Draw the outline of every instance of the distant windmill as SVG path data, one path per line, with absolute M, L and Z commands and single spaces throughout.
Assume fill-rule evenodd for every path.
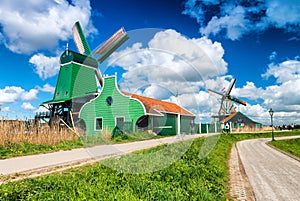
M 235 77 L 234 79 L 232 79 L 228 88 L 225 94 L 219 93 L 215 91 L 208 89 L 209 94 L 213 94 L 220 98 L 221 102 L 220 108 L 218 114 L 219 121 L 223 120 L 225 118 L 231 114 L 231 113 L 236 112 L 235 109 L 233 102 L 235 102 L 243 105 L 246 106 L 246 101 L 242 100 L 239 99 L 230 95 L 231 92 L 236 81 Z
M 96 60 L 101 63 L 119 47 L 129 38 L 124 29 L 125 28 L 121 28 L 116 32 L 107 40 L 101 45 L 92 53 L 86 39 L 82 29 L 80 23 L 77 21 L 72 28 L 74 41 L 78 50 L 80 54 L 84 54 L 88 56 L 94 57 L 94 55 L 96 55 L 101 56 Z M 95 68 L 95 72 L 101 86 L 103 86 L 103 79 L 101 74 L 99 70 Z

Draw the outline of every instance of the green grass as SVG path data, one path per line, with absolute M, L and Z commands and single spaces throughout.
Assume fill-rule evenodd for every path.
M 123 134 L 111 140 L 107 140 L 101 136 L 84 136 L 79 139 L 70 140 L 62 141 L 56 144 L 52 145 L 45 144 L 41 143 L 42 144 L 35 144 L 26 142 L 22 142 L 16 143 L 7 142 L 2 147 L 0 144 L 0 159 L 4 159 L 19 156 L 27 155 L 44 153 L 62 150 L 68 150 L 76 148 L 95 146 L 95 145 L 112 144 L 129 142 L 161 138 L 161 136 L 155 136 L 145 133 L 133 133 L 131 134 Z
M 54 145 L 40 144 L 32 144 L 27 142 L 21 143 L 6 143 L 5 146 L 0 146 L 0 159 L 4 159 L 13 157 L 26 155 L 44 153 L 51 152 L 61 150 L 67 150 L 75 148 L 78 148 L 83 146 L 82 142 L 79 140 L 69 140 L 67 141 L 63 141 Z
M 114 170 L 103 164 L 104 162 L 72 169 L 63 172 L 35 178 L 4 184 L 0 186 L 0 200 L 123 200 L 211 200 L 226 200 L 230 199 L 227 194 L 229 190 L 228 183 L 229 179 L 227 163 L 232 145 L 238 141 L 245 139 L 263 137 L 270 137 L 270 134 L 243 134 L 241 135 L 222 135 L 213 149 L 206 157 L 202 158 L 198 157 L 205 139 L 201 138 L 194 140 L 188 150 L 172 164 L 164 168 L 151 173 L 137 174 L 131 174 Z M 180 149 L 184 148 L 187 142 L 168 145 L 137 152 L 137 155 L 148 154 L 154 154 L 155 159 L 142 162 L 144 168 L 155 168 L 154 160 L 160 160 L 162 162 L 173 153 L 177 153 Z M 129 162 L 135 164 L 132 159 L 132 155 L 128 155 L 121 157 L 107 160 L 106 163 L 111 164 L 115 163 L 121 166 Z M 295 133 L 276 133 L 275 137 L 296 134 Z M 158 155 L 155 154 L 162 150 L 168 150 Z M 134 165 L 130 168 L 142 168 Z
M 300 138 L 296 138 L 298 139 L 281 140 L 268 142 L 273 146 L 286 152 L 296 156 L 300 158 Z

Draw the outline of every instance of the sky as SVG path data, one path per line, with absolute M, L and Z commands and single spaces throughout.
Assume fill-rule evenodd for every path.
M 80 21 L 90 46 L 93 50 L 123 26 L 131 38 L 98 67 L 103 75 L 117 75 L 121 90 L 163 100 L 175 102 L 195 113 L 197 122 L 212 122 L 211 116 L 218 113 L 220 103 L 218 98 L 208 93 L 207 88 L 223 93 L 232 79 L 238 79 L 230 95 L 246 101 L 248 106 L 236 105 L 237 110 L 247 115 L 252 119 L 266 125 L 270 124 L 269 108 L 274 110 L 274 123 L 278 125 L 300 123 L 300 0 L 230 0 L 226 1 L 216 0 L 45 0 L 29 0 L 22 2 L 15 0 L 0 0 L 0 56 L 1 60 L 0 91 L 1 116 L 5 118 L 33 118 L 36 112 L 45 111 L 39 104 L 52 99 L 59 70 L 59 57 L 65 51 L 67 42 L 70 50 L 77 51 L 72 36 L 72 26 L 76 21 Z

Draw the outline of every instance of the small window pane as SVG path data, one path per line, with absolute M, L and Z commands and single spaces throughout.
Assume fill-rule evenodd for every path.
M 96 130 L 102 130 L 103 126 L 103 123 L 102 118 L 96 118 L 96 123 L 95 121 L 96 125 Z

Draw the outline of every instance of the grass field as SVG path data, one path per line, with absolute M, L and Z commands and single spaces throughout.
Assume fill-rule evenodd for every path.
M 298 138 L 296 139 L 284 140 L 272 141 L 268 143 L 272 145 L 272 146 L 276 147 L 286 152 L 296 156 L 300 158 L 300 138 Z
M 129 174 L 114 170 L 100 163 L 67 170 L 63 172 L 35 178 L 4 184 L 0 186 L 0 200 L 123 200 L 206 200 L 229 200 L 228 193 L 229 189 L 228 184 L 229 179 L 227 163 L 231 147 L 238 141 L 245 139 L 263 137 L 269 137 L 272 135 L 268 134 L 260 134 L 222 135 L 214 148 L 207 157 L 201 158 L 198 157 L 205 138 L 195 139 L 188 150 L 181 157 L 169 166 L 155 172 L 143 174 Z M 155 152 L 166 147 L 162 146 L 151 149 L 138 152 L 138 154 L 146 154 L 150 152 Z M 130 154 L 120 158 L 110 159 L 110 162 L 116 162 L 130 160 Z M 171 145 L 168 153 L 176 152 L 180 147 L 180 143 Z M 275 136 L 294 135 L 298 133 L 276 133 Z M 151 161 L 146 161 L 145 166 L 151 166 Z M 160 159 L 164 159 L 164 154 Z

